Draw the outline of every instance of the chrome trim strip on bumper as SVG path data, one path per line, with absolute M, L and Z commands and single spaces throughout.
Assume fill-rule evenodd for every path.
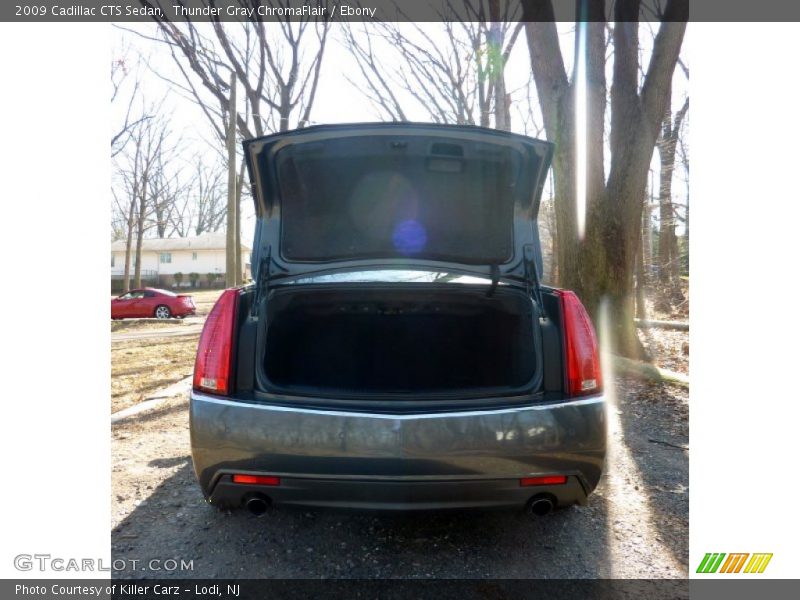
M 605 402 L 605 394 L 563 402 L 542 404 L 530 404 L 511 408 L 461 411 L 446 411 L 435 413 L 392 414 L 337 410 L 326 410 L 247 402 L 219 397 L 192 390 L 190 399 L 235 407 L 245 406 L 249 408 L 283 412 L 314 414 L 318 415 L 400 420 L 481 416 L 501 414 L 510 414 L 534 410 L 551 410 L 557 408 L 566 408 L 596 404 Z

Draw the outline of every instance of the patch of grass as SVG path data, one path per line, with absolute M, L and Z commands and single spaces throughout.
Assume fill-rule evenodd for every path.
M 141 402 L 150 394 L 161 388 L 176 382 L 191 374 L 193 369 L 198 336 L 188 336 L 158 340 L 134 340 L 112 344 L 111 353 L 111 407 L 112 413 Z
M 149 320 L 127 319 L 129 320 L 111 321 L 111 332 L 128 332 L 172 328 L 184 326 L 187 324 L 185 320 L 176 319 L 154 320 Z

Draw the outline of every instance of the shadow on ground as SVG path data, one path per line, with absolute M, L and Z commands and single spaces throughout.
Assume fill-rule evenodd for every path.
M 602 546 L 605 538 L 603 502 L 593 502 L 591 508 L 578 507 L 556 512 L 546 518 L 533 519 L 519 512 L 481 512 L 465 511 L 393 515 L 381 513 L 275 508 L 259 519 L 244 511 L 220 511 L 204 503 L 187 457 L 185 464 L 161 485 L 112 531 L 112 559 L 139 559 L 139 566 L 152 558 L 193 560 L 192 572 L 125 573 L 130 576 L 175 577 L 313 578 L 434 577 L 438 578 L 483 577 L 515 578 L 536 577 L 603 577 L 609 574 Z
M 639 479 L 629 484 L 643 487 L 648 498 L 652 521 L 657 526 L 658 539 L 670 552 L 674 561 L 683 565 L 688 577 L 689 534 L 689 433 L 687 391 L 673 386 L 640 382 L 628 379 L 620 389 L 625 390 L 620 399 L 619 416 L 622 432 L 622 441 L 637 468 Z

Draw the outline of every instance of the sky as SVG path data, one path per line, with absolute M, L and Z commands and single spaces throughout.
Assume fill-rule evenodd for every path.
M 138 68 L 143 96 L 150 102 L 163 101 L 163 109 L 170 117 L 172 129 L 183 137 L 186 166 L 199 154 L 213 161 L 214 153 L 209 142 L 215 139 L 205 116 L 193 102 L 183 98 L 153 71 L 179 81 L 181 77 L 167 48 L 163 45 L 145 39 L 125 29 L 133 30 L 145 36 L 156 37 L 155 24 L 142 23 L 121 25 L 113 29 L 111 53 L 112 59 L 124 58 L 128 64 L 134 64 L 138 53 L 142 55 L 150 67 L 142 65 Z M 321 72 L 317 96 L 311 116 L 313 123 L 342 123 L 380 120 L 380 113 L 361 90 L 347 80 L 360 81 L 361 77 L 356 61 L 341 42 L 343 23 L 333 23 Z M 505 70 L 507 88 L 514 98 L 525 96 L 525 87 L 530 81 L 530 65 L 524 32 L 518 38 Z M 559 23 L 561 46 L 568 73 L 571 73 L 574 43 L 574 23 Z M 673 81 L 673 106 L 676 111 L 688 93 L 688 81 L 677 68 Z M 400 97 L 410 120 L 428 121 L 428 113 L 401 90 Z M 677 202 L 685 202 L 687 187 L 682 168 L 676 163 L 673 184 L 673 199 Z M 243 202 L 242 213 L 242 234 L 245 239 L 252 239 L 255 222 L 252 206 Z M 651 24 L 643 24 L 639 30 L 643 56 L 647 59 L 651 48 Z M 419 23 L 432 39 L 445 39 L 442 23 Z M 124 109 L 121 104 L 112 108 L 112 128 L 124 118 Z M 523 133 L 521 121 L 512 108 L 512 130 Z M 653 153 L 652 177 L 658 177 L 658 151 Z M 413 36 L 413 24 L 404 23 L 399 25 Z M 392 55 L 386 54 L 386 68 L 391 70 Z M 210 24 L 200 24 L 208 28 L 211 36 Z M 545 196 L 550 195 L 550 189 L 545 189 Z M 684 51 L 683 61 L 689 63 Z

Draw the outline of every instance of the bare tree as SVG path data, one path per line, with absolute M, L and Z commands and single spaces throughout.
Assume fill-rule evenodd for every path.
M 532 69 L 548 138 L 556 144 L 554 167 L 558 237 L 558 261 L 561 284 L 577 291 L 593 314 L 598 314 L 601 303 L 607 302 L 610 317 L 609 346 L 622 355 L 637 356 L 642 352 L 633 321 L 633 277 L 641 236 L 642 210 L 649 166 L 666 106 L 666 99 L 684 35 L 688 13 L 687 0 L 667 0 L 664 22 L 660 25 L 643 81 L 639 81 L 639 0 L 616 0 L 613 7 L 615 24 L 612 33 L 614 55 L 610 96 L 610 122 L 608 139 L 610 166 L 607 178 L 604 171 L 606 95 L 606 32 L 604 0 L 589 0 L 579 3 L 586 21 L 577 28 L 578 50 L 574 69 L 585 68 L 586 114 L 586 163 L 585 180 L 586 198 L 585 231 L 581 232 L 578 212 L 577 163 L 576 70 L 570 80 L 566 74 L 551 1 L 522 0 Z
M 531 76 L 524 87 L 525 96 L 512 104 L 515 108 L 521 132 L 529 136 L 538 138 L 542 135 L 544 127 L 541 123 L 541 115 L 538 109 L 538 103 L 536 94 L 535 83 Z
M 659 153 L 660 167 L 659 207 L 660 224 L 658 257 L 659 261 L 659 279 L 666 287 L 671 299 L 682 300 L 679 284 L 680 260 L 676 231 L 676 224 L 678 220 L 677 207 L 673 202 L 672 193 L 672 183 L 678 143 L 681 133 L 683 123 L 689 108 L 689 96 L 685 98 L 681 107 L 673 114 L 671 106 L 672 91 L 670 86 L 667 95 L 666 109 L 662 120 L 660 132 L 656 145 Z M 680 66 L 687 79 L 689 74 L 688 68 L 681 61 Z
M 636 318 L 641 319 L 647 319 L 646 298 L 646 289 L 649 282 L 648 273 L 651 262 L 650 252 L 651 248 L 650 233 L 650 224 L 651 214 L 649 196 L 649 191 L 646 190 L 643 199 L 640 248 L 636 256 L 635 287 L 636 295 L 635 300 Z
M 175 185 L 174 167 L 170 164 L 174 160 L 176 144 L 170 138 L 170 133 L 163 119 L 155 117 L 140 122 L 131 129 L 129 147 L 117 157 L 117 171 L 125 199 L 117 202 L 121 211 L 126 214 L 126 249 L 123 290 L 130 289 L 131 262 L 133 261 L 133 278 L 135 287 L 141 286 L 141 251 L 146 232 L 153 226 L 159 227 L 159 218 L 153 219 L 153 215 L 170 211 L 167 205 L 176 198 L 169 187 Z
M 240 245 L 237 244 L 238 212 L 236 197 L 236 126 L 234 114 L 236 103 L 236 77 L 232 72 L 231 77 L 229 104 L 230 108 L 229 112 L 230 118 L 227 135 L 228 188 L 226 240 L 226 287 L 232 287 L 238 284 L 241 276 L 238 272 L 238 262 L 237 257 L 241 254 Z
M 478 125 L 510 130 L 511 112 L 511 97 L 506 88 L 505 65 L 523 27 L 518 21 L 519 3 L 503 0 L 462 0 L 463 6 L 456 7 L 453 2 L 446 2 L 443 16 L 444 45 L 438 36 L 432 36 L 428 28 L 416 23 L 371 23 L 344 29 L 344 43 L 356 60 L 363 81 L 350 81 L 370 98 L 384 118 L 405 122 L 409 113 L 403 102 L 412 102 L 427 111 L 432 122 Z M 467 13 L 474 21 L 446 17 Z M 398 13 L 403 14 L 401 5 L 397 4 Z M 393 54 L 396 60 L 387 60 Z
M 277 22 L 266 23 L 259 18 L 255 22 L 227 23 L 215 18 L 210 24 L 197 24 L 190 21 L 173 21 L 159 17 L 153 17 L 158 26 L 158 36 L 147 38 L 167 45 L 180 74 L 180 80 L 169 79 L 164 73 L 156 73 L 168 81 L 176 92 L 195 102 L 204 113 L 221 147 L 226 147 L 228 136 L 230 82 L 232 76 L 242 92 L 234 120 L 240 137 L 250 138 L 274 131 L 284 131 L 294 127 L 303 127 L 310 123 L 330 26 L 329 20 L 309 16 L 297 18 L 279 18 Z M 235 186 L 237 192 L 234 240 L 240 239 L 240 212 L 243 184 L 241 174 Z M 285 0 L 268 0 L 262 3 L 275 7 L 289 5 Z M 254 7 L 261 3 L 245 0 L 237 0 L 241 7 Z M 240 246 L 227 250 L 240 258 Z M 151 6 L 163 3 L 141 0 L 142 5 Z M 164 9 L 162 15 L 172 14 L 171 10 Z
M 159 157 L 164 143 L 166 130 L 156 126 L 155 121 L 150 121 L 151 126 L 141 128 L 141 135 L 137 136 L 134 141 L 137 147 L 140 164 L 138 169 L 139 179 L 136 215 L 136 239 L 134 273 L 134 287 L 139 288 L 141 284 L 141 253 L 145 231 L 148 227 L 147 222 L 148 210 L 152 204 L 148 201 L 152 196 L 152 181 L 155 177 L 155 171 L 162 162 Z
M 553 197 L 542 198 L 539 210 L 538 220 L 543 258 L 543 280 L 549 283 L 558 281 L 557 248 L 557 230 L 555 220 L 555 209 Z
M 137 110 L 137 105 L 140 98 L 139 61 L 135 61 L 131 65 L 126 52 L 121 56 L 114 58 L 111 63 L 111 75 L 110 79 L 112 87 L 111 98 L 111 105 L 122 103 L 126 106 L 124 116 L 121 123 L 112 132 L 110 144 L 112 158 L 121 152 L 130 138 L 131 132 L 138 124 L 152 117 L 143 110 Z
M 175 227 L 176 215 L 181 199 L 187 196 L 189 183 L 184 176 L 183 170 L 176 159 L 176 150 L 179 146 L 181 140 L 173 141 L 169 148 L 162 148 L 157 157 L 154 169 L 148 183 L 152 212 L 153 225 L 156 231 L 156 237 L 161 238 L 170 237 L 177 232 Z
M 678 152 L 684 173 L 684 180 L 686 184 L 686 199 L 684 223 L 684 243 L 688 253 L 689 243 L 689 233 L 690 222 L 689 199 L 690 195 L 689 182 L 689 174 L 690 170 L 689 157 L 689 145 L 686 134 L 688 126 L 685 120 L 678 139 Z
M 141 195 L 141 184 L 140 175 L 141 163 L 140 159 L 141 149 L 139 144 L 134 144 L 133 152 L 125 157 L 127 159 L 124 164 L 117 163 L 117 170 L 124 187 L 124 201 L 121 201 L 118 195 L 114 192 L 114 198 L 119 211 L 124 217 L 125 256 L 123 280 L 123 292 L 127 292 L 130 288 L 130 281 L 131 255 L 135 224 L 136 209 L 138 200 Z
M 125 239 L 127 231 L 126 204 L 125 199 L 121 198 L 116 187 L 112 184 L 111 189 L 112 200 L 111 213 L 111 242 L 119 241 Z
M 208 232 L 216 232 L 223 227 L 226 217 L 226 208 L 224 184 L 226 166 L 220 159 L 209 163 L 208 156 L 197 155 L 190 162 L 193 168 L 187 177 L 169 215 L 170 223 L 170 233 L 181 237 L 198 236 Z
M 134 230 L 134 220 L 137 190 L 136 186 L 137 176 L 133 173 L 129 174 L 120 169 L 120 173 L 124 182 L 124 194 L 118 194 L 116 188 L 112 187 L 112 195 L 114 202 L 112 209 L 114 216 L 112 223 L 112 240 L 124 239 L 126 243 L 123 282 L 123 292 L 127 292 L 130 288 L 130 274 L 132 241 Z
M 156 73 L 170 82 L 176 90 L 197 103 L 206 115 L 222 145 L 226 138 L 230 77 L 233 73 L 241 89 L 244 108 L 236 114 L 238 132 L 244 137 L 260 136 L 270 131 L 281 131 L 307 125 L 310 121 L 330 27 L 329 20 L 311 16 L 278 18 L 276 22 L 266 23 L 262 20 L 224 23 L 215 17 L 209 25 L 154 16 L 160 35 L 151 38 L 138 31 L 128 30 L 138 36 L 167 45 L 181 74 L 181 81 L 170 79 L 163 73 Z M 289 6 L 285 0 L 267 0 L 263 2 L 236 0 L 241 7 L 252 7 L 262 4 L 274 7 Z M 160 6 L 165 3 L 140 0 L 145 6 Z M 173 14 L 168 6 L 162 10 L 162 15 Z M 168 4 L 184 4 L 179 0 Z

